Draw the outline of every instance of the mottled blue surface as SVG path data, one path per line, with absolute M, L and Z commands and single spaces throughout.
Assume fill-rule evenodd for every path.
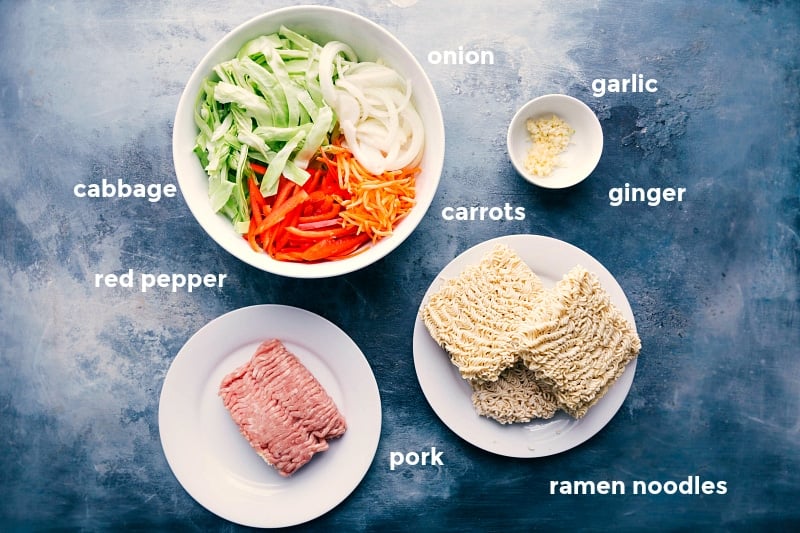
M 237 24 L 281 2 L 3 2 L 0 6 L 0 299 L 0 530 L 237 530 L 195 503 L 175 480 L 162 454 L 157 424 L 158 394 L 173 356 L 198 328 L 227 311 L 261 302 L 300 306 L 334 321 L 360 345 L 375 372 L 383 402 L 383 428 L 376 459 L 361 485 L 336 509 L 305 526 L 308 530 L 545 530 L 620 531 L 705 529 L 749 532 L 780 526 L 800 528 L 800 273 L 800 10 L 795 2 L 501 2 L 331 2 L 372 18 L 397 35 L 423 63 L 439 96 L 448 133 L 445 168 L 438 195 L 418 230 L 397 251 L 363 271 L 331 280 L 292 280 L 260 273 L 227 254 L 207 237 L 179 197 L 152 204 L 142 200 L 80 200 L 71 193 L 75 183 L 122 178 L 131 183 L 175 183 L 171 157 L 171 126 L 179 95 L 194 66 L 214 43 Z M 525 232 L 548 235 L 573 243 L 595 256 L 616 276 L 631 302 L 644 346 L 630 396 L 610 424 L 586 444 L 554 457 L 529 461 L 487 454 L 457 438 L 434 415 L 417 384 L 410 348 L 415 312 L 432 278 L 459 252 L 490 237 Z M 600 117 L 605 136 L 604 156 L 589 180 L 567 191 L 545 191 L 527 184 L 514 173 L 505 153 L 505 129 L 515 110 L 530 98 L 555 91 L 584 99 Z M 692 475 L 729 483 L 726 496 L 549 496 L 548 480 L 680 480 Z M 226 288 L 178 294 L 93 288 L 93 274 L 127 271 L 227 273 Z M 648 187 L 687 187 L 681 204 L 608 206 L 608 190 L 626 183 Z M 524 222 L 446 222 L 438 215 L 444 206 L 505 205 L 525 206 Z M 632 72 L 658 79 L 658 93 L 591 96 L 592 79 L 628 77 Z M 388 452 L 428 449 L 444 450 L 445 467 L 389 472 Z M 493 50 L 495 66 L 428 65 L 427 52 L 456 48 Z

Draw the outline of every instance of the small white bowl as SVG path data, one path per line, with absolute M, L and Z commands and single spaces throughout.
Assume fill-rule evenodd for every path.
M 403 44 L 383 27 L 357 14 L 332 7 L 307 5 L 287 7 L 268 12 L 243 23 L 225 36 L 207 53 L 192 74 L 179 101 L 173 128 L 173 156 L 178 184 L 191 212 L 213 240 L 237 258 L 263 271 L 294 278 L 327 278 L 355 271 L 378 261 L 397 247 L 412 233 L 427 211 L 437 190 L 444 161 L 445 135 L 441 109 L 432 85 L 421 65 Z M 193 117 L 195 103 L 202 81 L 211 74 L 214 65 L 234 57 L 243 44 L 256 37 L 276 32 L 282 24 L 321 43 L 338 40 L 351 45 L 361 60 L 374 61 L 380 58 L 411 82 L 412 98 L 423 121 L 425 132 L 424 153 L 420 163 L 421 171 L 416 180 L 416 204 L 406 218 L 399 222 L 392 235 L 382 239 L 365 251 L 343 260 L 308 264 L 278 261 L 263 253 L 254 252 L 244 238 L 236 233 L 230 221 L 213 212 L 208 196 L 208 178 L 198 158 L 193 152 L 197 130 Z
M 507 137 L 507 148 L 512 164 L 520 175 L 528 181 L 543 188 L 558 189 L 570 187 L 582 181 L 592 173 L 600 159 L 603 146 L 603 132 L 597 116 L 585 103 L 568 95 L 558 94 L 549 94 L 534 99 L 525 104 L 514 116 L 509 127 Z M 559 116 L 570 125 L 575 132 L 567 149 L 559 155 L 559 163 L 548 176 L 534 176 L 525 167 L 525 160 L 531 144 L 530 136 L 526 124 L 528 120 L 553 115 Z

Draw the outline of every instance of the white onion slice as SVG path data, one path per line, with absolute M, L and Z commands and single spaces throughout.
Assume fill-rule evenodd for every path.
M 323 97 L 336 113 L 347 147 L 366 170 L 375 174 L 404 168 L 420 160 L 424 142 L 424 129 L 422 121 L 412 101 L 411 84 L 398 73 L 386 65 L 373 62 L 357 62 L 356 55 L 350 47 L 337 41 L 326 43 L 320 54 L 319 63 L 320 85 Z

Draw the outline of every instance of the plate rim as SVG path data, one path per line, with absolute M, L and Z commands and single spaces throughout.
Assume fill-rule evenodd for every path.
M 636 331 L 635 317 L 623 289 L 607 268 L 589 253 L 568 242 L 549 236 L 533 234 L 513 234 L 493 238 L 474 244 L 451 259 L 432 280 L 421 301 L 415 321 L 413 337 L 413 359 L 418 382 L 429 405 L 441 422 L 463 440 L 485 451 L 502 456 L 520 458 L 535 458 L 551 456 L 562 453 L 581 445 L 596 435 L 614 418 L 628 396 L 635 374 L 638 357 L 629 362 L 624 372 L 607 393 L 589 412 L 585 418 L 576 421 L 568 419 L 572 427 L 583 426 L 584 432 L 574 433 L 571 439 L 562 438 L 563 444 L 554 446 L 514 448 L 497 439 L 505 432 L 518 432 L 522 435 L 532 434 L 530 423 L 501 424 L 475 413 L 468 396 L 466 401 L 474 416 L 468 420 L 455 419 L 436 395 L 423 358 L 430 354 L 421 350 L 437 350 L 446 358 L 449 371 L 463 381 L 456 367 L 451 364 L 446 354 L 431 337 L 421 318 L 421 310 L 438 283 L 442 281 L 445 272 L 477 262 L 472 260 L 470 256 L 478 256 L 483 250 L 487 251 L 497 244 L 505 244 L 516 250 L 514 243 L 522 242 L 528 245 L 544 242 L 582 258 L 586 263 L 577 263 L 596 273 L 614 302 Z M 487 436 L 475 432 L 482 426 L 490 429 L 493 435 Z M 598 405 L 603 405 L 604 410 L 597 411 Z M 528 265 L 535 273 L 536 267 Z

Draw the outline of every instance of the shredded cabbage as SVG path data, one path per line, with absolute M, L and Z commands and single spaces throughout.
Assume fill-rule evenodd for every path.
M 338 125 L 348 148 L 365 169 L 374 174 L 403 168 L 419 161 L 424 139 L 422 122 L 411 101 L 411 85 L 392 69 L 378 62 L 361 62 L 351 47 L 339 41 L 332 41 L 322 46 L 286 27 L 282 27 L 276 33 L 255 38 L 245 44 L 233 58 L 214 67 L 212 76 L 203 81 L 196 103 L 194 116 L 198 131 L 195 150 L 209 178 L 209 196 L 212 209 L 229 217 L 238 232 L 247 233 L 250 217 L 247 188 L 247 158 L 267 165 L 267 171 L 259 184 L 265 198 L 276 193 L 281 175 L 301 185 L 309 178 L 307 167 L 321 147 L 331 142 L 330 136 Z
M 245 44 L 234 58 L 214 66 L 214 76 L 203 81 L 196 105 L 195 120 L 198 130 L 195 149 L 209 177 L 209 193 L 212 209 L 229 217 L 240 233 L 246 233 L 250 215 L 246 194 L 245 165 L 247 156 L 267 165 L 268 170 L 259 187 L 265 196 L 275 193 L 281 174 L 302 186 L 310 174 L 305 170 L 316 151 L 327 142 L 334 123 L 334 113 L 324 101 L 318 79 L 307 75 L 309 71 L 318 72 L 317 64 L 321 46 L 283 26 L 277 33 L 256 38 Z

